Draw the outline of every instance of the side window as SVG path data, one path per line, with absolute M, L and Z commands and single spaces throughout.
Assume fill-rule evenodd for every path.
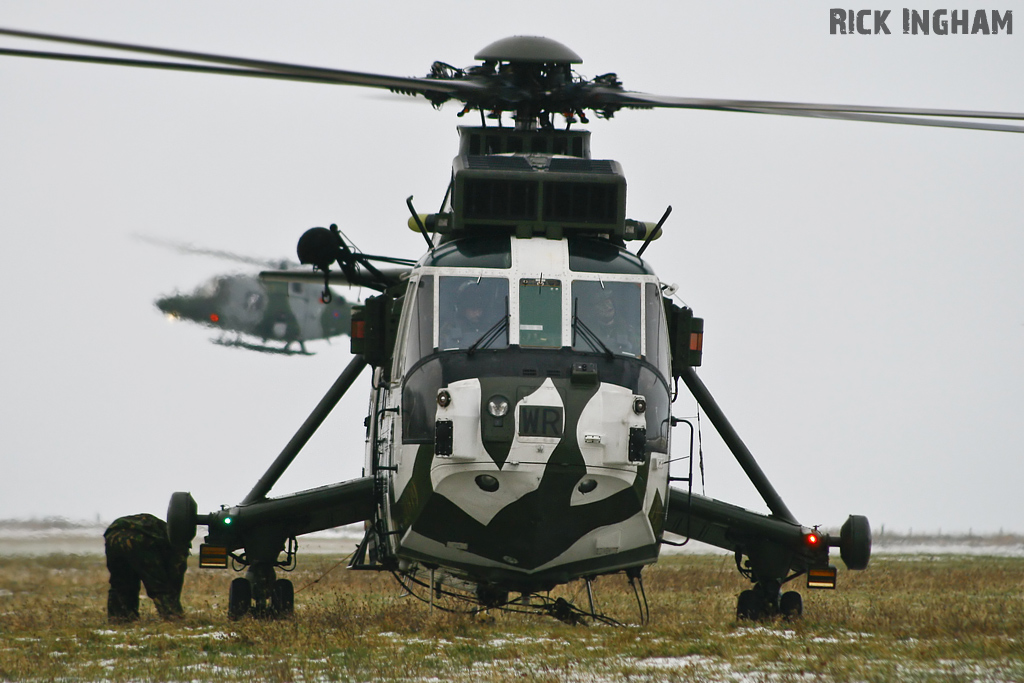
M 573 348 L 577 350 L 602 352 L 606 346 L 612 353 L 632 355 L 637 357 L 641 356 L 641 300 L 640 283 L 626 282 L 608 282 L 576 280 L 572 284 L 573 328 Z
M 407 372 L 415 363 L 433 351 L 433 275 L 427 275 L 420 278 L 407 295 L 408 305 L 412 307 L 407 330 L 405 361 L 404 367 Z
M 421 365 L 407 376 L 402 389 L 402 407 L 401 414 L 403 427 L 402 432 L 403 443 L 433 443 L 437 405 L 437 393 L 442 385 L 442 370 L 439 358 L 435 357 Z
M 671 401 L 666 380 L 660 377 L 647 366 L 640 368 L 638 387 L 638 393 L 644 396 L 647 400 L 647 407 L 645 414 L 647 443 L 650 450 L 662 453 L 667 453 L 669 449 L 669 434 L 671 422 L 670 411 Z
M 439 349 L 467 349 L 478 342 L 489 348 L 508 347 L 507 313 L 508 309 L 508 280 L 503 278 L 441 276 L 438 283 L 439 295 Z
M 670 377 L 669 353 L 669 341 L 664 314 L 664 306 L 659 285 L 648 282 L 645 286 L 646 325 L 646 348 L 645 355 L 648 361 L 657 367 L 664 377 Z
M 553 347 L 557 348 L 562 346 L 561 331 L 562 320 L 561 301 L 561 280 L 521 279 L 519 285 L 520 347 Z

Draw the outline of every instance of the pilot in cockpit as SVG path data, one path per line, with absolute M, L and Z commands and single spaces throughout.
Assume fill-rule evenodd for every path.
M 639 292 L 638 285 L 632 283 L 590 282 L 576 281 L 573 288 L 577 316 L 586 327 L 607 349 L 616 354 L 622 353 L 636 356 L 640 356 L 640 337 Z M 602 350 L 577 334 L 576 348 Z
M 466 349 L 481 339 L 500 317 L 497 307 L 495 287 L 487 280 L 474 279 L 460 285 L 457 289 L 453 301 L 455 311 L 442 311 L 441 316 L 439 347 L 443 349 Z M 502 314 L 504 311 L 504 301 L 500 305 Z

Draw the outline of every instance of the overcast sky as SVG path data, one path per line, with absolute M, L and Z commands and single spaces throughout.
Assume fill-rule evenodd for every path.
M 455 105 L 436 113 L 426 102 L 363 89 L 0 58 L 0 224 L 3 344 L 0 359 L 0 518 L 58 516 L 87 520 L 145 511 L 163 516 L 171 492 L 189 489 L 204 512 L 242 499 L 350 359 L 347 339 L 310 345 L 314 357 L 275 357 L 212 345 L 210 331 L 165 320 L 152 304 L 156 297 L 240 266 L 203 257 L 178 255 L 131 238 L 139 234 L 267 258 L 293 257 L 296 240 L 306 228 L 336 222 L 366 251 L 418 258 L 423 239 L 405 228 L 407 195 L 425 212 L 440 204 L 457 146 Z M 630 217 L 654 221 L 672 204 L 666 235 L 644 255 L 706 322 L 702 377 L 796 516 L 804 523 L 837 526 L 851 513 L 868 515 L 876 529 L 1024 532 L 1024 435 L 1019 414 L 1024 407 L 1024 135 L 711 112 L 626 111 L 591 125 L 594 157 L 620 160 L 628 177 Z M 1017 13 L 1014 35 L 903 36 L 900 4 L 870 4 L 891 11 L 888 35 L 831 36 L 826 2 L 388 2 L 136 2 L 4 0 L 1 26 L 405 76 L 424 76 L 434 59 L 465 67 L 483 46 L 510 34 L 544 35 L 563 42 L 584 58 L 577 71 L 590 77 L 615 70 L 627 88 L 660 94 L 858 104 L 1024 111 L 1024 1 L 965 5 Z M 360 475 L 369 376 L 363 376 L 274 491 L 282 494 Z M 765 507 L 704 420 L 706 494 L 763 511 Z M 54 50 L 52 45 L 0 38 L 2 46 Z M 675 413 L 693 415 L 692 401 L 680 398 Z

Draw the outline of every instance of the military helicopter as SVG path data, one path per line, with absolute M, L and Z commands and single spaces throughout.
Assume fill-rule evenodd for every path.
M 352 306 L 345 298 L 311 284 L 299 282 L 266 282 L 254 274 L 235 273 L 213 276 L 190 293 L 177 292 L 157 299 L 155 306 L 171 320 L 183 319 L 221 331 L 221 336 L 210 341 L 219 345 L 273 354 L 292 355 L 311 355 L 304 344 L 308 341 L 332 338 L 349 332 Z M 185 254 L 204 255 L 265 268 L 287 269 L 298 267 L 298 263 L 260 259 L 231 252 L 197 247 L 193 245 L 140 236 L 140 240 Z M 268 340 L 284 342 L 283 346 L 268 346 Z M 256 338 L 256 342 L 246 341 L 246 337 Z M 299 350 L 291 348 L 296 343 Z
M 463 126 L 448 190 L 438 213 L 420 215 L 409 200 L 411 222 L 426 241 L 427 252 L 410 268 L 381 267 L 347 243 L 335 226 L 310 229 L 298 242 L 299 260 L 316 268 L 304 280 L 367 287 L 380 293 L 352 313 L 352 347 L 355 357 L 251 492 L 239 504 L 201 515 L 189 492 L 173 493 L 168 509 L 169 533 L 178 542 L 192 539 L 199 524 L 208 527 L 199 565 L 225 568 L 232 562 L 248 571 L 230 584 L 228 614 L 288 615 L 295 605 L 292 584 L 275 573 L 295 563 L 299 535 L 361 521 L 367 530 L 350 563 L 352 569 L 391 571 L 408 588 L 433 596 L 462 597 L 480 609 L 527 603 L 560 618 L 571 619 L 574 609 L 543 594 L 559 584 L 622 572 L 642 590 L 642 573 L 673 534 L 729 550 L 752 586 L 738 596 L 737 617 L 751 619 L 802 614 L 801 594 L 782 587 L 803 576 L 811 589 L 835 589 L 838 575 L 829 553 L 836 547 L 848 570 L 866 569 L 871 555 L 871 529 L 866 517 L 851 514 L 836 536 L 799 524 L 694 370 L 702 363 L 703 323 L 689 307 L 679 306 L 642 256 L 669 215 L 654 223 L 626 218 L 626 180 L 617 162 L 591 157 L 589 132 L 578 128 L 590 114 L 609 119 L 622 108 L 687 108 L 1018 132 L 1022 114 L 667 97 L 627 91 L 614 73 L 583 80 L 572 69 L 583 60 L 568 47 L 546 38 L 516 37 L 496 41 L 475 55 L 481 64 L 461 69 L 436 61 L 425 78 L 393 77 L 0 29 L 0 34 L 160 55 L 218 66 L 7 50 L 7 55 L 381 88 L 424 97 L 437 107 L 452 99 L 464 105 L 460 115 L 479 112 L 480 126 Z M 311 435 L 368 364 L 373 369 L 363 477 L 271 499 L 267 495 Z M 672 428 L 687 423 L 671 414 L 680 379 L 722 437 L 770 510 L 767 516 L 693 492 L 693 428 L 686 457 L 671 449 Z M 669 475 L 674 459 L 691 463 L 684 477 Z M 265 279 L 293 281 L 295 274 L 265 273 Z

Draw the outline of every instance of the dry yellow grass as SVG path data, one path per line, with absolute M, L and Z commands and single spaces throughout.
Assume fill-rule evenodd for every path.
M 436 611 L 402 593 L 390 576 L 336 569 L 303 590 L 338 560 L 308 555 L 291 576 L 297 590 L 295 618 L 286 622 L 227 621 L 225 603 L 230 572 L 189 569 L 183 599 L 189 614 L 182 622 L 163 623 L 144 599 L 142 620 L 136 625 L 112 627 L 105 622 L 106 572 L 102 557 L 56 555 L 36 558 L 0 558 L 0 680 L 166 681 L 429 680 L 503 681 L 808 680 L 841 681 L 1024 680 L 1024 560 L 1011 558 L 880 556 L 865 573 L 841 572 L 838 592 L 805 591 L 805 618 L 797 623 L 737 624 L 734 615 L 736 594 L 745 587 L 730 558 L 718 556 L 671 556 L 645 572 L 652 622 L 638 627 L 635 600 L 623 576 L 600 578 L 595 584 L 598 603 L 610 615 L 633 625 L 572 627 L 549 618 L 497 612 L 475 617 Z M 572 584 L 559 593 L 586 605 L 582 587 Z

